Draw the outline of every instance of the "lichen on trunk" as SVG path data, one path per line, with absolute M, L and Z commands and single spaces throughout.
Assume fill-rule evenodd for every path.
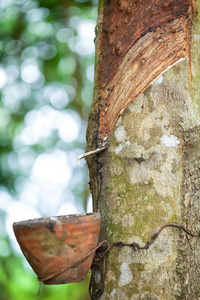
M 94 156 L 87 159 L 90 173 L 90 180 L 93 197 L 94 210 L 102 213 L 102 230 L 100 240 L 106 239 L 110 243 L 121 240 L 130 243 L 135 242 L 143 246 L 160 227 L 167 223 L 181 224 L 194 232 L 198 232 L 200 228 L 200 219 L 198 215 L 200 208 L 199 189 L 200 167 L 200 129 L 199 100 L 198 93 L 200 78 L 199 72 L 200 68 L 199 58 L 196 52 L 199 46 L 199 21 L 195 18 L 193 28 L 193 53 L 192 57 L 194 81 L 191 91 L 188 60 L 184 60 L 159 77 L 128 107 L 119 119 L 108 139 L 108 149 Z M 113 248 L 106 257 L 106 278 L 104 278 L 104 266 L 96 264 L 93 268 L 92 279 L 92 287 L 93 299 L 122 299 L 126 300 L 143 299 L 159 299 L 163 300 L 180 299 L 200 299 L 200 272 L 198 267 L 200 263 L 200 241 L 196 238 L 190 238 L 176 229 L 166 228 L 148 250 L 138 250 L 134 251 L 131 247 Z M 97 55 L 95 91 L 94 104 L 91 112 L 87 136 L 89 150 L 100 146 L 99 131 L 100 114 L 104 95 L 99 77 L 101 74 L 99 65 L 101 61 L 101 43 L 97 43 Z M 99 11 L 101 23 L 103 19 L 102 6 Z M 200 6 L 197 1 L 197 10 Z M 118 1 L 122 3 L 129 1 Z

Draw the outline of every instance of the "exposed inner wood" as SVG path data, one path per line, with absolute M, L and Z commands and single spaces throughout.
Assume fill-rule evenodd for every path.
M 137 96 L 143 92 L 146 87 L 170 66 L 190 56 L 190 33 L 193 4 L 192 0 L 134 0 L 130 5 L 130 1 L 113 0 L 112 3 L 108 2 L 102 13 L 103 24 L 102 24 L 98 39 L 100 53 L 98 53 L 100 59 L 98 69 L 98 83 L 100 91 L 99 108 L 99 123 L 98 138 L 101 140 L 110 135 L 119 117 L 123 112 Z

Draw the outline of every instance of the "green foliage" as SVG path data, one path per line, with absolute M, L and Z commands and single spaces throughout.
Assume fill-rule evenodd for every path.
M 35 299 L 39 290 L 39 283 L 36 277 L 32 271 L 24 267 L 22 263 L 21 257 L 17 257 L 13 254 L 11 254 L 0 262 L 0 277 L 1 275 L 0 288 L 1 292 L 0 297 L 1 300 L 10 300 Z M 83 282 L 65 285 L 51 286 L 42 286 L 40 295 L 41 299 L 49 300 L 57 298 L 62 300 L 67 299 L 81 300 L 82 299 L 88 299 L 87 292 L 88 279 Z
M 72 199 L 84 211 L 86 207 L 89 194 L 88 187 L 88 173 L 85 163 L 79 166 L 75 163 L 76 156 L 85 150 L 85 136 L 88 114 L 92 102 L 93 84 L 94 45 L 89 40 L 90 32 L 96 22 L 97 12 L 97 0 L 69 0 L 65 1 L 57 0 L 40 1 L 34 0 L 3 0 L 0 4 L 0 154 L 0 300 L 12 300 L 35 299 L 38 291 L 39 285 L 35 275 L 26 264 L 23 256 L 17 252 L 11 232 L 12 222 L 19 219 L 22 214 L 24 219 L 29 218 L 25 209 L 23 214 L 23 206 L 31 209 L 39 216 L 58 213 L 60 207 Z M 67 154 L 69 169 L 65 168 L 64 173 L 65 181 L 58 181 L 58 186 L 52 187 L 54 183 L 49 176 L 45 182 L 41 183 L 34 172 L 36 162 L 45 152 L 49 156 L 53 153 L 57 159 Z M 87 285 L 88 279 L 84 282 L 59 286 L 42 287 L 41 298 L 45 300 L 58 299 L 66 299 L 81 300 L 88 299 Z M 51 194 L 55 195 L 55 200 L 48 200 Z M 65 179 L 69 172 L 69 180 Z M 16 220 L 12 219 L 14 213 Z

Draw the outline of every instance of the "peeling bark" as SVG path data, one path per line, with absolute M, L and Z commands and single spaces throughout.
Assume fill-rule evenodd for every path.
M 128 106 L 155 78 L 177 62 L 190 56 L 190 36 L 192 12 L 194 11 L 193 2 L 190 0 L 152 0 L 143 0 L 137 1 L 123 0 L 115 0 L 113 1 L 104 1 L 104 7 L 99 11 L 98 36 L 98 52 L 99 60 L 98 80 L 100 101 L 99 108 L 99 139 L 103 140 L 107 136 L 109 136 L 115 125 L 119 117 Z
M 94 103 L 91 111 L 87 136 L 89 151 L 102 145 L 103 139 L 108 133 L 108 149 L 92 157 L 87 158 L 90 174 L 90 180 L 94 209 L 102 213 L 102 230 L 100 240 L 106 239 L 110 243 L 120 240 L 129 243 L 135 242 L 143 246 L 160 227 L 167 223 L 182 224 L 194 232 L 198 232 L 200 228 L 200 220 L 199 216 L 200 206 L 200 123 L 199 104 L 200 60 L 198 54 L 200 43 L 200 20 L 194 16 L 192 29 L 193 51 L 192 55 L 194 83 L 191 91 L 188 60 L 184 60 L 160 76 L 148 87 L 150 83 L 170 65 L 178 61 L 177 53 L 181 53 L 181 58 L 188 58 L 190 49 L 190 34 L 192 1 L 129 1 L 101 1 L 99 11 L 99 36 L 97 36 L 96 69 Z M 92 271 L 92 299 L 121 299 L 125 300 L 144 299 L 159 299 L 163 300 L 182 299 L 200 299 L 200 242 L 198 238 L 191 238 L 173 228 L 166 228 L 159 236 L 149 250 L 136 250 L 126 247 L 119 249 L 113 248 L 106 258 L 106 278 L 104 283 L 104 265 L 96 263 Z M 109 42 L 109 24 L 116 28 L 112 21 L 114 13 L 123 14 L 123 18 L 116 17 L 116 22 L 128 21 L 127 30 L 121 26 L 114 40 Z M 138 22 L 137 15 L 141 15 L 140 4 L 148 10 L 148 16 L 142 15 L 143 25 L 133 27 L 133 22 Z M 164 38 L 170 43 L 165 52 L 156 39 L 157 33 L 161 34 L 160 27 Z M 146 61 L 148 68 L 138 67 L 145 53 L 153 55 L 156 59 L 151 62 L 151 55 Z M 117 122 L 122 103 L 124 108 L 128 107 Z M 110 112 L 104 115 L 106 104 L 110 102 Z M 143 28 L 150 28 L 150 24 L 158 29 L 147 31 Z M 141 82 L 131 86 L 133 78 Z M 152 23 L 150 11 L 156 19 Z M 113 55 L 109 47 L 113 46 L 115 50 Z M 197 12 L 200 5 L 197 0 Z M 118 112 L 113 118 L 113 111 Z M 160 16 L 156 18 L 159 9 Z M 123 38 L 119 39 L 123 31 Z M 123 47 L 116 40 L 120 40 Z

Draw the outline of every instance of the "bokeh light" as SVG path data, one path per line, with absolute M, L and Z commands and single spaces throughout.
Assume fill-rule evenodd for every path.
M 14 236 L 12 226 L 13 222 L 45 216 L 88 212 L 92 212 L 92 201 L 88 187 L 89 178 L 85 160 L 78 165 L 77 156 L 85 152 L 87 122 L 89 111 L 92 103 L 94 74 L 94 47 L 95 27 L 97 15 L 97 0 L 52 1 L 34 0 L 0 0 L 0 21 L 1 25 L 0 42 L 0 209 L 0 300 L 12 300 L 35 299 L 37 291 L 33 290 L 37 283 L 35 276 L 25 261 Z M 78 289 L 70 285 L 60 288 L 45 289 L 42 298 L 51 300 L 57 297 L 61 300 L 66 299 L 66 295 L 70 295 L 70 300 L 87 299 L 87 286 L 81 282 Z

